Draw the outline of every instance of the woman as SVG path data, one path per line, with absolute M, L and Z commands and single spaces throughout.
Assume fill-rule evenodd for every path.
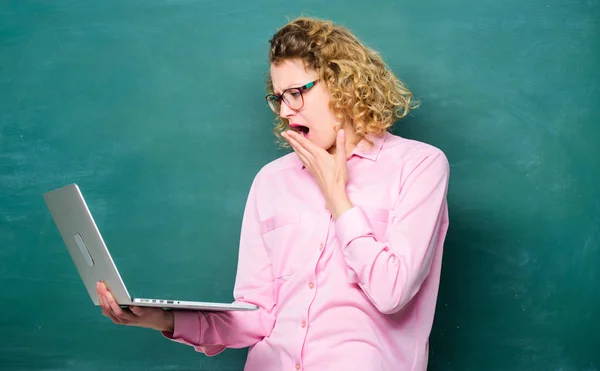
M 234 292 L 235 301 L 256 304 L 261 309 L 251 312 L 205 313 L 199 312 L 171 312 L 158 309 L 133 307 L 130 312 L 121 310 L 103 284 L 98 287 L 103 313 L 117 323 L 158 329 L 169 339 L 194 346 L 197 351 L 213 356 L 227 348 L 250 347 L 245 370 L 426 370 L 428 355 L 428 340 L 433 320 L 440 275 L 443 243 L 448 225 L 446 196 L 449 170 L 447 159 L 441 151 L 429 145 L 390 134 L 387 130 L 395 120 L 404 116 L 415 106 L 412 95 L 388 69 L 378 55 L 366 47 L 346 29 L 328 22 L 307 18 L 299 18 L 282 27 L 270 41 L 270 71 L 268 103 L 279 119 L 274 132 L 283 143 L 289 143 L 294 151 L 268 164 L 257 174 L 250 189 L 242 225 L 238 268 Z

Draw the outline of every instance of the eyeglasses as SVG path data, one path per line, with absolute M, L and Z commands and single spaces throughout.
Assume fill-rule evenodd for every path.
M 275 114 L 279 115 L 281 108 L 281 104 L 282 100 L 291 110 L 297 111 L 302 108 L 304 103 L 303 98 L 303 93 L 314 86 L 318 80 L 315 80 L 303 86 L 297 87 L 289 88 L 283 91 L 281 95 L 269 94 L 266 96 L 266 100 L 271 108 Z

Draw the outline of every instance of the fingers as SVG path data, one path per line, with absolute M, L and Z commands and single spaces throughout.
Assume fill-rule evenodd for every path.
M 107 307 L 107 305 L 104 300 L 104 293 L 100 286 L 100 283 L 97 283 L 97 292 L 99 303 L 102 309 L 105 310 Z
M 99 298 L 103 295 L 103 284 L 101 282 L 97 282 L 96 287 L 96 291 Z
M 108 310 L 103 308 L 102 311 L 103 315 L 109 318 L 116 324 L 124 324 L 122 321 L 111 312 Z
M 173 319 L 171 316 L 170 323 L 165 317 L 165 312 L 159 308 L 145 308 L 137 306 L 130 306 L 129 309 L 123 309 L 116 301 L 104 283 L 100 282 L 97 285 L 97 290 L 99 302 L 102 309 L 102 314 L 110 319 L 113 323 L 125 325 L 145 327 L 156 329 L 172 329 L 173 325 Z
M 289 130 L 281 134 L 288 140 L 292 146 L 296 146 L 298 150 L 300 150 L 307 155 L 310 153 L 310 145 L 308 145 L 306 138 L 292 130 Z
M 97 285 L 97 289 L 99 300 L 103 315 L 109 317 L 114 323 L 121 324 L 129 324 L 136 321 L 137 317 L 136 315 L 122 308 L 117 304 L 112 295 L 103 282 L 99 282 Z
M 108 289 L 106 285 L 103 281 L 98 281 L 96 286 L 97 290 L 99 293 L 103 293 L 108 291 Z
M 104 297 L 108 305 L 115 317 L 116 317 L 124 323 L 129 322 L 134 322 L 137 317 L 127 310 L 121 308 L 119 304 L 118 305 L 109 291 Z
M 304 164 L 307 165 L 310 158 L 314 157 L 309 150 L 300 142 L 300 138 L 305 139 L 305 138 L 298 134 L 292 131 L 282 133 L 282 136 L 287 140 L 301 159 Z
M 103 294 L 101 294 L 100 296 L 99 294 L 99 299 L 100 305 L 102 309 L 102 314 L 107 317 L 111 319 L 115 324 L 122 324 L 121 320 L 118 319 L 112 312 L 110 308 L 105 299 Z
M 135 316 L 141 316 L 145 313 L 144 308 L 143 308 L 136 306 L 132 306 L 131 305 L 130 310 Z

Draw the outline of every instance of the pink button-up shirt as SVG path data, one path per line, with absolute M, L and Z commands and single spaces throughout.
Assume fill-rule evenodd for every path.
M 354 206 L 334 221 L 316 182 L 294 153 L 283 156 L 262 168 L 253 181 L 243 218 L 238 268 L 234 291 L 235 301 L 258 305 L 260 310 L 249 312 L 175 312 L 174 333 L 162 333 L 172 340 L 194 346 L 197 351 L 213 356 L 226 349 L 249 347 L 245 371 L 312 371 L 359 370 L 364 371 L 427 370 L 428 342 L 433 320 L 440 277 L 443 244 L 448 226 L 448 216 L 446 199 L 449 171 L 448 159 L 438 148 L 387 133 L 381 137 L 369 137 L 375 146 L 360 142 L 348 159 L 348 195 Z

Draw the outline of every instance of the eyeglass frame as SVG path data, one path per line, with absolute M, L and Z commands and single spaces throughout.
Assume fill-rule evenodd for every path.
M 271 109 L 275 114 L 279 114 L 281 111 L 281 103 L 282 101 L 292 110 L 297 112 L 303 108 L 304 104 L 304 92 L 314 87 L 319 80 L 317 79 L 299 87 L 291 87 L 286 89 L 280 94 L 276 94 L 272 93 L 265 96 L 267 103 Z M 291 107 L 290 106 L 283 97 L 286 92 L 292 90 L 298 90 L 302 101 L 301 107 L 296 109 Z M 279 103 L 279 112 L 275 112 L 274 108 L 270 105 L 270 97 L 274 97 Z

